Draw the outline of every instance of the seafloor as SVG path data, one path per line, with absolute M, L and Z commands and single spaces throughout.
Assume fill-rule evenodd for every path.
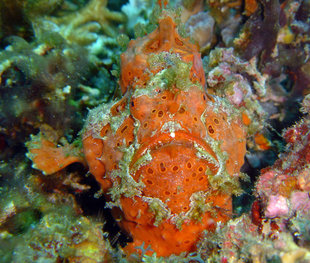
M 47 262 L 93 263 L 106 262 L 203 262 L 310 263 L 310 88 L 310 0 L 178 0 L 170 1 L 128 0 L 0 0 L 0 262 Z M 130 164 L 139 143 L 148 149 L 147 140 L 139 141 L 144 131 L 151 138 L 159 129 L 171 137 L 166 151 L 174 154 L 186 144 L 189 154 L 197 150 L 195 157 L 210 165 L 210 169 L 203 174 L 202 183 L 195 181 L 191 189 L 181 182 L 178 188 L 183 194 L 172 196 L 174 184 L 184 176 L 182 160 L 174 166 L 175 176 L 168 179 L 162 173 L 166 169 L 161 162 L 160 169 L 151 188 L 141 183 L 148 175 L 143 174 L 140 181 L 133 175 L 149 166 L 156 171 L 161 147 L 149 148 L 133 172 L 117 174 L 131 169 Z M 190 131 L 201 130 L 215 155 L 211 158 L 194 140 L 178 137 L 187 127 Z M 145 107 L 142 102 L 159 113 L 145 122 L 143 132 L 139 120 L 145 118 Z M 188 195 L 188 205 L 176 220 L 171 214 L 185 199 Z M 204 99 L 209 102 L 199 118 L 189 119 Z M 118 149 L 108 146 L 92 148 L 87 136 L 93 136 L 90 142 L 105 144 L 117 142 Z M 144 46 L 152 38 L 154 29 L 159 34 L 159 42 Z M 170 121 L 162 125 L 158 118 L 166 118 L 166 111 L 158 109 L 170 109 Z M 161 199 L 161 193 L 151 190 L 164 188 L 169 198 Z M 178 94 L 184 106 L 175 106 L 177 100 L 168 96 Z M 113 166 L 106 161 L 108 155 L 112 159 L 123 158 Z M 165 92 L 159 103 L 156 98 L 159 87 Z M 123 127 L 121 123 L 127 118 L 136 123 Z M 206 94 L 200 100 L 193 96 L 194 92 Z M 140 196 L 145 202 L 145 209 L 139 208 Z M 124 106 L 113 106 L 120 101 L 127 101 Z M 130 205 L 124 201 L 131 198 L 136 201 Z M 133 217 L 129 221 L 126 203 Z M 169 30 L 178 37 L 170 40 Z M 132 127 L 132 138 L 126 133 Z M 95 157 L 98 149 L 102 151 L 100 156 Z M 139 39 L 128 45 L 130 39 Z M 175 144 L 171 138 L 180 139 Z M 215 122 L 207 127 L 207 121 Z

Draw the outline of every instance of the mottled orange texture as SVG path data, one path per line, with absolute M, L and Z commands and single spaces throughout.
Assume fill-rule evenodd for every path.
M 245 134 L 241 117 L 231 113 L 222 103 L 220 98 L 212 97 L 205 91 L 205 77 L 198 47 L 181 37 L 173 20 L 169 15 L 163 15 L 159 22 L 159 27 L 149 35 L 130 42 L 128 50 L 121 55 L 121 77 L 120 82 L 123 94 L 123 99 L 94 109 L 89 116 L 83 132 L 83 149 L 90 171 L 96 178 L 114 209 L 121 210 L 120 226 L 132 236 L 133 242 L 128 244 L 124 249 L 128 254 L 142 252 L 137 247 L 143 245 L 150 246 L 157 256 L 165 256 L 193 251 L 197 241 L 204 230 L 214 230 L 217 222 L 225 222 L 230 219 L 232 212 L 231 196 L 238 190 L 238 175 L 245 153 Z M 160 56 L 159 62 L 154 66 L 149 63 L 152 56 Z

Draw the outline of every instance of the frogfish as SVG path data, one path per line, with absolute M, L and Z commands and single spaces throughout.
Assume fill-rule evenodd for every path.
M 29 153 L 35 167 L 48 174 L 53 173 L 71 163 L 85 159 L 90 172 L 99 183 L 108 201 L 107 205 L 117 211 L 119 226 L 131 235 L 133 242 L 127 244 L 124 250 L 128 255 L 139 252 L 137 248 L 143 246 L 148 247 L 159 256 L 166 256 L 194 251 L 196 244 L 204 230 L 214 231 L 218 223 L 226 223 L 232 217 L 232 195 L 239 192 L 239 181 L 240 169 L 243 164 L 246 150 L 246 132 L 240 116 L 236 114 L 230 114 L 229 107 L 222 99 L 208 93 L 201 55 L 198 46 L 181 36 L 172 16 L 168 14 L 162 14 L 157 29 L 148 35 L 130 41 L 127 51 L 121 55 L 120 85 L 122 94 L 121 98 L 101 105 L 90 111 L 82 132 L 83 156 L 70 154 L 70 147 L 66 147 L 67 155 L 62 148 L 55 148 L 53 144 L 47 141 L 35 142 L 28 145 Z

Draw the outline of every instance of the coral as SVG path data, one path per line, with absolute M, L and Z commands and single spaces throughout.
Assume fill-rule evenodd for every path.
M 36 43 L 28 43 L 23 39 L 16 37 L 11 37 L 11 45 L 7 46 L 5 50 L 0 53 L 0 80 L 1 100 L 0 104 L 1 112 L 1 132 L 5 137 L 6 143 L 12 147 L 19 147 L 19 144 L 23 144 L 28 136 L 36 130 L 40 124 L 45 123 L 50 125 L 60 131 L 64 131 L 64 127 L 77 127 L 80 122 L 75 114 L 79 104 L 78 97 L 75 97 L 78 89 L 78 84 L 88 75 L 91 68 L 91 63 L 87 62 L 86 51 L 80 47 L 67 46 L 59 35 L 50 34 L 42 36 L 42 42 Z M 76 104 L 72 103 L 76 99 Z M 61 106 L 66 104 L 66 108 Z
M 264 73 L 278 77 L 287 67 L 291 68 L 293 72 L 298 72 L 300 68 L 307 60 L 307 40 L 310 32 L 308 25 L 305 25 L 305 21 L 309 18 L 309 14 L 302 11 L 308 6 L 307 1 L 303 2 L 293 1 L 288 0 L 281 4 L 277 1 L 261 1 L 261 5 L 253 15 L 252 14 L 243 26 L 238 37 L 234 41 L 234 47 L 244 59 L 249 59 L 255 56 L 260 59 L 258 68 Z
M 279 159 L 275 162 L 273 166 L 261 170 L 261 174 L 256 184 L 256 194 L 258 198 L 259 206 L 257 212 L 261 215 L 260 219 L 255 221 L 265 236 L 272 237 L 275 248 L 281 252 L 281 256 L 282 262 L 295 262 L 299 259 L 308 261 L 310 257 L 308 239 L 307 228 L 305 225 L 310 221 L 309 212 L 310 208 L 309 187 L 309 174 L 310 170 L 309 163 L 310 141 L 309 132 L 309 110 L 310 98 L 308 94 L 304 99 L 301 110 L 305 115 L 302 119 L 293 126 L 287 129 L 283 132 L 283 136 L 287 144 L 284 153 L 280 154 Z
M 214 19 L 206 12 L 199 12 L 188 19 L 185 25 L 188 35 L 190 35 L 192 39 L 198 43 L 201 52 L 206 49 L 210 48 L 213 38 L 214 23 Z
M 110 11 L 107 7 L 108 0 L 91 0 L 83 7 L 79 10 L 65 16 L 57 17 L 49 17 L 48 20 L 58 25 L 57 31 L 70 43 L 76 43 L 84 45 L 95 42 L 98 35 L 96 32 L 102 30 L 104 34 L 114 38 L 117 34 L 117 32 L 113 26 L 113 22 L 125 22 L 125 17 L 122 13 Z
M 133 30 L 137 23 L 147 24 L 147 20 L 144 18 L 150 16 L 150 13 L 154 4 L 153 1 L 135 0 L 129 0 L 128 4 L 123 5 L 121 9 L 123 13 L 125 13 L 127 17 L 127 26 L 128 30 Z
M 249 59 L 263 52 L 262 57 L 265 61 L 271 56 L 272 52 L 277 40 L 276 38 L 280 27 L 279 23 L 280 17 L 280 5 L 278 1 L 262 1 L 262 7 L 255 13 L 249 18 L 243 27 L 239 39 L 234 40 L 236 49 L 240 51 L 245 59 Z
M 65 207 L 58 211 L 47 213 L 40 221 L 36 228 L 27 232 L 24 236 L 25 242 L 21 243 L 15 247 L 13 258 L 13 262 L 34 262 L 38 259 L 45 262 L 56 262 L 59 260 L 66 260 L 73 263 L 82 262 L 92 263 L 101 262 L 110 262 L 110 257 L 107 251 L 107 245 L 103 239 L 102 240 L 103 235 L 100 224 L 95 224 L 87 219 L 86 217 L 76 217 L 67 212 Z
M 309 88 L 310 87 L 309 66 L 308 51 L 310 35 L 310 28 L 307 23 L 310 17 L 310 13 L 305 10 L 309 10 L 309 1 L 298 2 L 292 1 L 293 2 L 288 1 L 283 10 L 286 19 L 278 35 L 277 44 L 278 53 L 277 58 L 282 65 L 289 68 L 291 77 L 294 82 L 293 95 L 298 96 L 308 94 Z
M 4 0 L 0 2 L 0 39 L 1 43 L 6 37 L 13 35 L 19 36 L 29 40 L 33 36 L 33 31 L 31 27 L 31 22 L 27 16 L 24 8 L 24 4 L 27 5 L 27 1 L 9 0 Z
M 183 0 L 182 2 L 181 9 L 182 7 L 181 17 L 180 17 L 182 22 L 184 23 L 192 16 L 204 10 L 204 5 L 203 0 L 198 0 L 194 1 L 190 0 Z
M 117 39 L 118 34 L 126 32 L 124 26 L 121 28 L 117 27 L 121 23 L 125 23 L 126 17 L 123 13 L 109 10 L 108 6 L 108 1 L 104 0 L 102 1 L 92 0 L 81 6 L 74 5 L 73 3 L 69 4 L 63 4 L 58 11 L 50 14 L 38 15 L 31 17 L 32 26 L 36 35 L 39 40 L 41 35 L 47 32 L 50 34 L 60 35 L 68 45 L 79 46 L 87 49 L 88 61 L 100 67 L 104 64 L 106 66 L 111 66 L 112 63 L 117 63 L 119 57 L 120 51 Z M 38 3 L 38 9 L 42 8 L 40 3 Z
M 219 25 L 220 24 L 228 17 L 231 10 L 240 10 L 242 5 L 242 1 L 240 0 L 226 0 L 222 1 L 210 0 L 206 0 L 206 3 L 207 5 L 210 9 L 213 17 L 216 21 Z
M 221 37 L 225 45 L 229 47 L 230 46 L 232 46 L 232 44 L 235 38 L 235 36 L 238 32 L 238 30 L 240 26 L 242 18 L 241 16 L 238 16 L 231 14 L 230 15 L 224 22 L 219 25 L 221 29 Z
M 258 227 L 252 223 L 250 218 L 246 214 L 236 219 L 231 220 L 224 226 L 218 226 L 215 232 L 213 233 L 206 232 L 198 244 L 198 252 L 206 259 L 210 260 L 210 262 L 219 262 L 223 263 L 227 262 L 231 263 L 244 262 L 269 262 L 273 256 L 277 255 L 272 244 L 271 240 L 265 239 L 260 235 Z M 219 253 L 217 253 L 218 247 L 220 248 Z
M 57 186 L 59 178 L 50 178 L 52 182 L 42 179 L 35 175 L 31 175 L 27 165 L 22 159 L 14 157 L 10 162 L 0 166 L 0 173 L 5 179 L 7 183 L 0 188 L 0 252 L 1 262 L 59 262 L 60 260 L 68 262 L 87 262 L 91 263 L 100 262 L 111 262 L 111 258 L 108 251 L 110 247 L 102 231 L 103 223 L 93 218 L 87 218 L 81 214 L 82 210 L 77 204 L 72 195 Z M 83 187 L 79 185 L 79 191 Z M 45 191 L 48 187 L 51 190 Z
M 245 3 L 245 15 L 249 16 L 255 13 L 258 8 L 258 4 L 257 0 L 246 0 Z
M 64 3 L 64 0 L 27 0 L 23 1 L 17 0 L 3 0 L 0 4 L 0 26 L 1 30 L 0 35 L 1 44 L 4 39 L 13 35 L 21 37 L 28 41 L 33 40 L 35 33 L 33 29 L 33 22 L 39 17 L 55 14 L 61 8 Z
M 296 211 L 307 211 L 310 207 L 310 200 L 308 195 L 309 183 L 309 176 L 308 176 L 310 169 L 309 165 L 310 159 L 309 154 L 310 150 L 310 146 L 309 142 L 310 138 L 309 133 L 309 112 L 307 107 L 310 98 L 309 95 L 304 99 L 303 106 L 303 111 L 308 114 L 299 122 L 285 131 L 283 136 L 287 143 L 286 152 L 281 154 L 280 159 L 271 167 L 269 167 L 261 171 L 261 175 L 256 185 L 257 193 L 264 205 L 264 213 L 265 217 L 270 218 L 281 217 L 279 218 L 293 216 Z
M 35 38 L 28 41 L 22 38 L 14 36 L 7 38 L 5 49 L 0 52 L 0 81 L 1 99 L 0 106 L 1 112 L 0 116 L 1 138 L 3 144 L 9 146 L 5 152 L 1 153 L 4 158 L 9 158 L 10 153 L 9 149 L 22 148 L 23 144 L 30 134 L 35 133 L 42 124 L 47 124 L 53 127 L 61 136 L 71 136 L 80 130 L 82 125 L 82 117 L 87 114 L 86 107 L 95 106 L 108 99 L 116 85 L 112 80 L 112 74 L 102 65 L 112 63 L 113 59 L 111 54 L 116 55 L 120 50 L 115 39 L 110 41 L 101 35 L 101 41 L 91 47 L 79 45 L 75 43 L 69 44 L 68 40 L 62 37 L 57 30 L 49 30 L 45 25 L 50 23 L 46 16 L 43 6 L 45 1 L 26 1 L 23 11 L 30 9 L 35 13 L 31 14 L 27 11 L 35 33 Z M 103 43 L 107 45 L 113 43 L 114 49 L 101 47 Z M 48 1 L 56 10 L 58 5 L 55 1 Z M 101 57 L 103 49 L 107 58 Z M 8 4 L 4 0 L 2 4 Z M 71 27 L 67 24 L 67 30 Z M 65 128 L 70 127 L 70 131 Z M 32 5 L 36 6 L 33 10 Z
M 260 73 L 256 66 L 256 60 L 246 61 L 243 60 L 235 54 L 233 48 L 216 48 L 210 52 L 210 55 L 204 59 L 205 69 L 207 78 L 208 92 L 219 96 L 235 106 L 235 110 L 241 115 L 244 125 L 248 127 L 247 133 L 254 134 L 261 130 L 264 126 L 264 122 L 266 118 L 266 113 L 260 102 L 266 95 L 266 83 L 268 76 Z
M 23 6 L 25 14 L 30 18 L 30 20 L 34 19 L 39 16 L 42 16 L 52 14 L 58 10 L 62 5 L 64 1 L 65 0 L 26 0 Z

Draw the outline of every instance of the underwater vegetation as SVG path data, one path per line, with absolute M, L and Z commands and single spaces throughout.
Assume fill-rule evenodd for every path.
M 2 0 L 0 4 L 0 177 L 0 262 L 221 262 L 267 262 L 310 262 L 310 132 L 310 2 L 306 0 L 233 0 L 221 1 L 205 0 L 131 0 L 127 1 L 89 0 Z

